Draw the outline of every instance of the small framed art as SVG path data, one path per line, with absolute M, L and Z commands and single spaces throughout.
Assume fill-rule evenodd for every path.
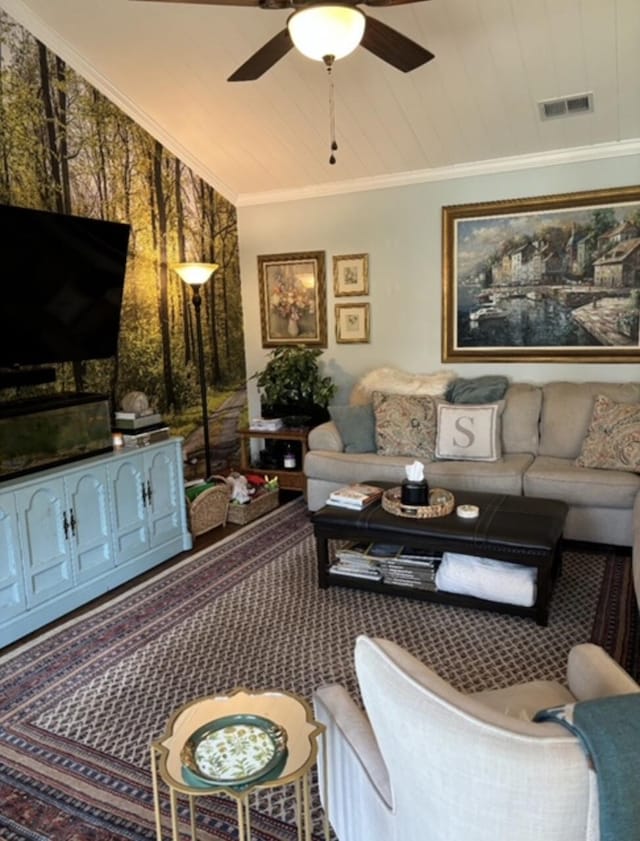
M 360 303 L 356 304 L 335 304 L 335 319 L 336 341 L 340 343 L 368 343 L 370 339 L 370 303 Z
M 369 294 L 368 258 L 367 254 L 333 256 L 334 292 L 335 297 L 365 295 Z

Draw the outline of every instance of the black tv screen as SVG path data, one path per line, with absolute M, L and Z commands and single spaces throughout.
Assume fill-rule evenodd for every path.
M 0 256 L 0 368 L 107 358 L 117 354 L 119 326 L 130 226 L 126 224 L 0 204 L 0 240 L 2 244 Z

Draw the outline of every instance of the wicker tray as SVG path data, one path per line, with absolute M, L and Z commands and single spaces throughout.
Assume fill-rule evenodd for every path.
M 432 488 L 429 492 L 430 506 L 415 506 L 403 504 L 401 500 L 401 487 L 395 487 L 384 491 L 381 502 L 384 510 L 395 515 L 410 518 L 431 518 L 445 516 L 452 512 L 455 506 L 455 498 L 450 491 L 440 488 Z
M 231 503 L 228 508 L 227 519 L 231 523 L 243 525 L 272 510 L 278 506 L 279 498 L 279 491 L 277 488 L 271 491 L 259 492 L 249 503 L 239 504 Z

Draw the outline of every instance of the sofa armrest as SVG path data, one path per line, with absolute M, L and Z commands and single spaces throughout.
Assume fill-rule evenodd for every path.
M 617 663 L 600 647 L 591 643 L 585 643 L 573 647 L 569 653 L 567 671 L 567 678 L 570 691 L 579 702 L 607 696 L 640 692 L 640 687 L 621 666 Z
M 335 452 L 344 452 L 344 444 L 337 427 L 333 421 L 327 421 L 315 427 L 309 432 L 308 441 L 308 448 L 311 450 L 321 450 Z
M 634 587 L 636 598 L 636 603 L 640 608 L 640 491 L 636 496 L 633 511 L 633 525 L 632 564 Z

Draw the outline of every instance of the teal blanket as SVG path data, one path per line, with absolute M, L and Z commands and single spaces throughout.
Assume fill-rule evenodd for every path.
M 535 717 L 535 721 L 557 721 L 576 735 L 596 773 L 598 789 L 601 841 L 640 841 L 640 692 L 603 698 L 540 711 Z

